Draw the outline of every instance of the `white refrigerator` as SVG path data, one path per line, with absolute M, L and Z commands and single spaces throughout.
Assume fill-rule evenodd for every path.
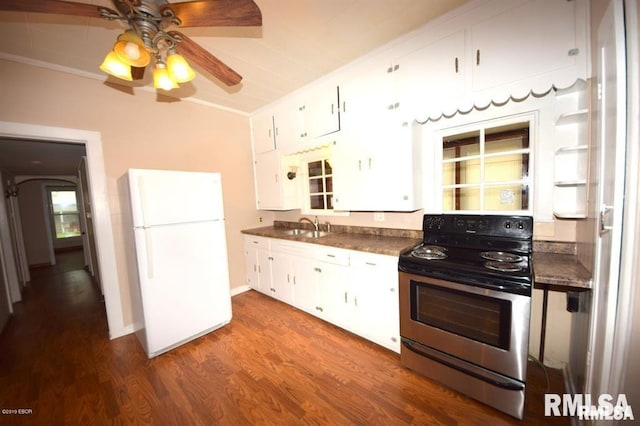
M 224 218 L 220 173 L 130 169 L 128 174 L 138 275 L 139 292 L 132 302 L 136 333 L 149 358 L 156 356 L 221 327 L 229 323 L 232 317 Z

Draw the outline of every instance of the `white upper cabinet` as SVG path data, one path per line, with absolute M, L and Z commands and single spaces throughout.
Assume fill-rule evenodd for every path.
M 298 188 L 294 180 L 286 179 L 287 171 L 291 164 L 289 164 L 290 158 L 281 156 L 277 150 L 255 154 L 254 171 L 256 194 L 256 203 L 258 209 L 278 210 L 287 210 L 300 208 Z
M 336 132 L 340 130 L 339 93 L 338 85 L 334 82 L 328 82 L 313 86 L 300 97 L 299 109 L 301 126 L 297 137 L 301 140 L 306 140 Z
M 465 49 L 465 31 L 458 31 L 412 52 L 399 59 L 401 65 L 398 70 L 398 86 L 400 102 L 405 110 L 420 112 L 426 108 L 437 110 L 445 103 L 464 95 L 465 89 L 466 62 Z
M 403 68 L 402 63 L 392 61 L 390 56 L 382 56 L 362 63 L 347 76 L 341 86 L 341 99 L 343 103 L 343 129 L 333 145 L 334 209 L 339 210 L 364 211 L 412 211 L 421 208 L 421 181 L 420 167 L 415 167 L 421 158 L 417 155 L 418 145 L 412 138 L 412 121 L 404 118 L 405 107 L 400 99 L 397 87 L 397 76 Z
M 521 3 L 513 2 L 514 7 L 473 25 L 469 28 L 471 64 L 473 68 L 471 90 L 478 91 L 504 85 L 541 74 L 574 66 L 579 55 L 585 55 L 576 41 L 575 1 L 543 0 L 531 0 Z
M 271 111 L 266 111 L 257 114 L 251 117 L 252 134 L 254 150 L 255 154 L 258 154 L 274 150 L 276 149 L 275 139 L 274 118 Z

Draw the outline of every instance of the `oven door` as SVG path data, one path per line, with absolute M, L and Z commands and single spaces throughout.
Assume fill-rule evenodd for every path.
M 400 272 L 399 292 L 400 302 L 400 331 L 403 338 L 470 363 L 520 381 L 525 382 L 528 347 L 530 312 L 530 297 Z

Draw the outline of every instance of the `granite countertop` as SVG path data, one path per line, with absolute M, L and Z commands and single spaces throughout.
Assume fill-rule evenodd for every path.
M 257 228 L 242 230 L 243 234 L 301 242 L 310 243 L 352 250 L 386 255 L 397 256 L 402 252 L 413 247 L 422 241 L 422 231 L 347 226 L 331 225 L 331 231 L 328 235 L 317 238 L 289 235 L 285 231 L 295 228 L 313 230 L 307 223 L 275 221 L 273 226 L 268 226 Z M 327 231 L 326 225 L 322 224 L 319 230 Z
M 540 284 L 566 287 L 566 291 L 585 289 L 591 289 L 592 281 L 592 275 L 579 261 L 575 253 L 575 244 L 571 243 L 543 242 L 535 241 L 532 259 L 534 274 L 534 283 Z

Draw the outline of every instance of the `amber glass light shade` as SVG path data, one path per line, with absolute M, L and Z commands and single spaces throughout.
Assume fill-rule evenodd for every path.
M 123 80 L 132 81 L 131 67 L 119 59 L 115 52 L 111 51 L 106 56 L 103 62 L 100 66 L 100 69 L 108 74 Z
M 170 90 L 179 87 L 175 80 L 172 79 L 167 69 L 166 65 L 162 62 L 158 61 L 155 66 L 154 73 L 154 88 L 166 90 Z
M 118 37 L 118 41 L 114 44 L 113 51 L 117 54 L 119 59 L 130 66 L 139 67 L 145 67 L 150 63 L 151 57 L 144 44 L 143 40 L 132 30 L 128 30 Z
M 169 73 L 173 80 L 179 83 L 184 83 L 190 81 L 195 77 L 195 73 L 183 56 L 177 53 L 174 49 L 169 49 L 167 56 L 167 68 Z

